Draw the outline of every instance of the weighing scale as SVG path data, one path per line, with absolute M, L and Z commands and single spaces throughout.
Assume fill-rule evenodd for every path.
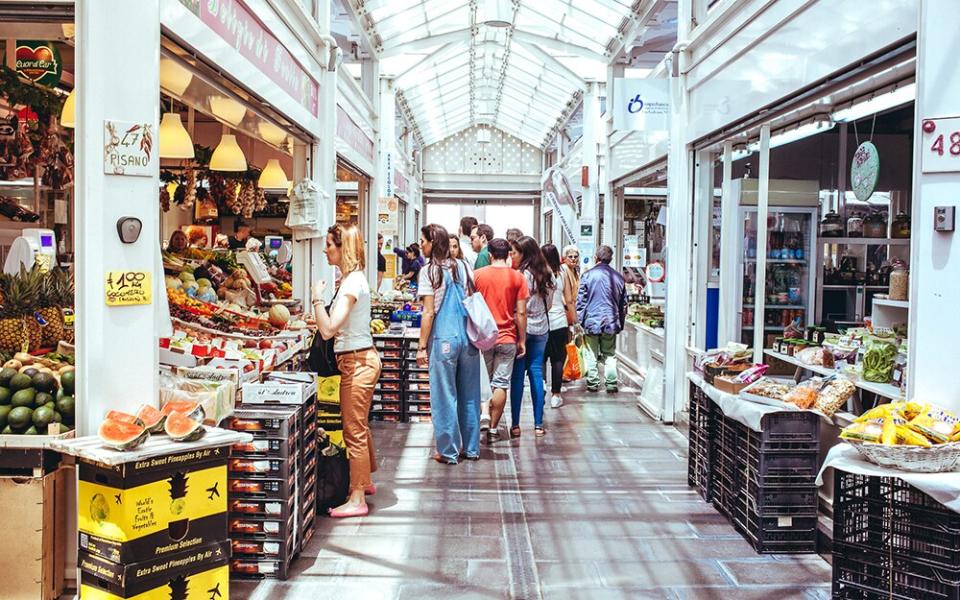
M 31 228 L 23 230 L 21 236 L 17 237 L 10 246 L 4 266 L 4 273 L 15 275 L 19 273 L 22 267 L 30 270 L 36 263 L 44 273 L 57 265 L 56 256 L 56 235 L 51 229 Z
M 265 236 L 264 241 L 265 248 L 264 253 L 268 255 L 278 253 L 283 244 L 284 238 L 281 236 Z

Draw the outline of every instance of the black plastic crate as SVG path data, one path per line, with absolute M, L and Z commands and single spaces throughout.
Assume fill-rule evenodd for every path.
M 956 570 L 930 566 L 897 555 L 882 551 L 870 552 L 835 541 L 833 556 L 833 598 L 847 600 L 960 600 L 960 574 Z
M 753 505 L 759 515 L 766 516 L 816 515 L 818 507 L 818 489 L 815 485 L 807 487 L 791 487 L 783 488 L 758 486 L 750 480 L 747 494 L 748 502 Z
M 751 544 L 757 553 L 793 553 L 816 553 L 817 525 L 817 515 L 801 517 L 782 516 L 778 517 L 765 517 L 757 516 L 753 511 L 749 509 L 734 521 L 735 526 Z
M 714 417 L 712 411 L 712 402 L 703 392 L 700 388 L 691 384 L 690 405 L 690 424 L 688 442 L 688 485 L 696 489 L 701 497 L 709 502 L 712 496 L 712 476 L 714 424 Z
M 779 444 L 787 444 L 804 443 L 819 444 L 819 438 L 820 416 L 812 412 L 798 411 L 784 411 L 765 414 L 761 420 L 761 432 L 757 432 L 763 445 L 775 447 Z

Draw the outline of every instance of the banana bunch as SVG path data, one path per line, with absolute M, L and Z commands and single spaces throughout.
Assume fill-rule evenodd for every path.
M 853 424 L 843 429 L 840 435 L 842 439 L 858 440 L 887 445 L 905 445 L 926 447 L 953 442 L 960 442 L 960 419 L 952 412 L 934 405 L 915 402 L 896 402 L 874 407 L 856 419 Z
M 370 324 L 371 334 L 381 334 L 385 332 L 387 328 L 386 324 L 383 320 L 379 319 L 373 319 Z

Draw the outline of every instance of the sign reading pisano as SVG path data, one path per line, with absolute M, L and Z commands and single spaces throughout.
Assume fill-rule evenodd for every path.
M 153 152 L 154 140 L 153 125 L 148 123 L 119 122 L 106 120 L 104 124 L 104 173 L 114 175 L 151 176 L 159 170 L 157 155 Z
M 51 87 L 59 83 L 62 73 L 62 64 L 59 51 L 51 41 L 25 40 L 18 40 L 16 44 L 16 70 L 18 74 L 39 84 Z

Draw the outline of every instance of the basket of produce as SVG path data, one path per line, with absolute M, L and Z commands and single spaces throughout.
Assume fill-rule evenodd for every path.
M 854 423 L 842 430 L 840 437 L 857 449 L 860 454 L 869 461 L 879 465 L 905 471 L 933 473 L 956 470 L 960 461 L 960 419 L 950 411 L 933 405 L 914 402 L 895 402 L 874 408 L 857 418 Z

